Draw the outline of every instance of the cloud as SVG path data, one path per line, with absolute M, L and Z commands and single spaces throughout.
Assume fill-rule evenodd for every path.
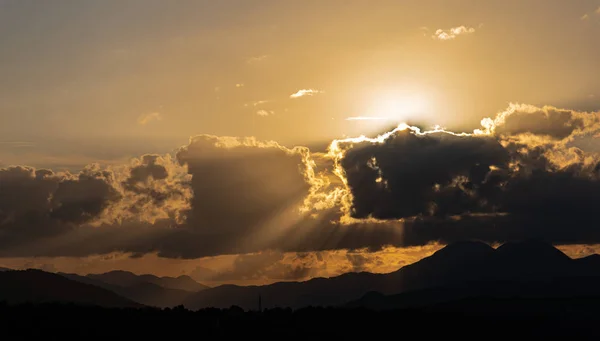
M 274 111 L 270 111 L 262 109 L 260 111 L 259 109 L 256 113 L 258 116 L 265 117 L 272 115 L 276 114 L 275 113 Z
M 475 29 L 471 27 L 460 26 L 452 28 L 446 30 L 442 29 L 436 30 L 432 38 L 438 40 L 452 40 L 456 38 L 460 35 L 465 35 L 474 33 Z
M 269 59 L 269 55 L 260 55 L 258 56 L 252 57 L 247 60 L 246 62 L 249 64 L 254 64 L 259 63 L 265 61 L 268 57 Z
M 137 121 L 139 125 L 145 125 L 151 122 L 156 121 L 161 121 L 162 119 L 162 115 L 158 112 L 151 112 L 153 113 L 143 114 L 138 117 Z
M 272 141 L 262 141 L 252 138 L 198 135 L 173 155 L 143 155 L 127 164 L 103 167 L 94 163 L 78 173 L 58 172 L 24 166 L 0 168 L 0 256 L 84 256 L 117 252 L 140 254 L 155 253 L 161 257 L 188 258 L 222 255 L 260 253 L 265 263 L 279 253 L 350 249 L 382 250 L 389 246 L 403 247 L 473 238 L 491 242 L 534 237 L 558 243 L 600 243 L 600 220 L 595 213 L 595 205 L 600 199 L 600 158 L 597 153 L 577 148 L 578 142 L 600 134 L 600 113 L 511 103 L 507 109 L 481 121 L 481 127 L 471 132 L 456 133 L 438 127 L 427 131 L 405 124 L 375 137 L 363 136 L 334 140 L 326 152 L 311 152 L 306 146 L 286 147 Z M 306 266 L 273 268 L 283 278 L 306 273 Z M 349 268 L 361 269 L 365 260 L 357 256 L 345 257 Z M 251 259 L 240 259 L 241 264 L 250 264 Z M 255 279 L 263 275 L 246 275 Z
M 359 137 L 333 141 L 329 154 L 336 158 L 334 171 L 341 179 L 336 198 L 344 213 L 341 221 L 351 226 L 363 224 L 390 224 L 394 222 L 402 226 L 402 245 L 415 245 L 434 240 L 447 242 L 468 238 L 476 238 L 493 241 L 515 238 L 540 237 L 558 242 L 595 241 L 600 237 L 600 232 L 591 226 L 599 222 L 593 213 L 592 203 L 599 199 L 600 162 L 597 154 L 586 152 L 571 145 L 577 139 L 593 136 L 600 128 L 599 114 L 573 111 L 546 106 L 541 108 L 528 105 L 511 104 L 508 109 L 491 118 L 482 120 L 482 128 L 470 133 L 457 134 L 439 129 L 421 132 L 418 128 L 402 125 L 393 131 L 374 138 Z M 380 233 L 387 228 L 378 227 Z
M 287 148 L 271 141 L 261 141 L 251 138 L 223 137 L 201 135 L 191 139 L 189 144 L 178 151 L 174 158 L 168 155 L 146 155 L 128 165 L 103 169 L 94 164 L 78 174 L 60 173 L 27 167 L 12 167 L 0 170 L 0 186 L 4 189 L 0 195 L 0 237 L 1 255 L 60 255 L 81 256 L 118 251 L 137 253 L 157 252 L 164 257 L 196 258 L 201 256 L 259 251 L 306 216 L 299 211 L 305 199 L 318 183 L 313 173 L 309 150 L 304 147 Z
M 23 243 L 27 244 L 53 237 L 63 237 L 71 233 L 93 233 L 96 227 L 105 226 L 116 226 L 125 221 L 144 223 L 153 223 L 161 219 L 183 221 L 183 211 L 189 208 L 191 193 L 188 185 L 189 177 L 182 166 L 175 163 L 167 156 L 146 155 L 139 159 L 134 159 L 130 165 L 103 169 L 97 164 L 92 164 L 76 174 L 65 172 L 55 173 L 51 170 L 20 166 L 16 166 L 0 169 L 0 185 L 3 189 L 0 194 L 0 227 L 2 234 L 0 245 L 6 249 Z
M 352 218 L 374 217 L 378 219 L 403 218 L 425 215 L 447 215 L 464 213 L 464 204 L 470 209 L 478 210 L 477 204 L 469 202 L 473 199 L 468 189 L 462 187 L 468 176 L 483 178 L 491 166 L 498 167 L 507 164 L 509 160 L 508 154 L 495 139 L 487 137 L 469 137 L 437 134 L 418 136 L 405 130 L 395 134 L 383 144 L 358 144 L 348 151 L 341 164 L 344 169 L 347 181 L 353 195 L 352 206 Z
M 251 280 L 277 280 L 298 280 L 303 279 L 309 276 L 312 270 L 311 266 L 297 256 L 287 257 L 284 253 L 273 251 L 266 251 L 258 253 L 238 255 L 234 261 L 232 267 L 216 274 L 211 280 L 216 281 Z
M 192 209 L 188 215 L 193 231 L 219 231 L 229 244 L 233 241 L 226 231 L 230 231 L 236 234 L 238 239 L 251 238 L 247 233 L 252 234 L 289 209 L 296 209 L 311 189 L 310 175 L 306 173 L 309 166 L 309 150 L 302 147 L 289 149 L 271 141 L 259 141 L 252 138 L 219 137 L 207 135 L 201 135 L 192 139 L 189 145 L 181 149 L 177 154 L 178 161 L 187 165 L 188 171 L 192 177 L 191 184 L 194 194 L 192 201 Z
M 296 281 L 319 277 L 330 277 L 349 272 L 359 272 L 366 271 L 376 273 L 387 273 L 396 270 L 405 265 L 410 264 L 432 254 L 444 245 L 431 243 L 424 246 L 401 248 L 388 247 L 373 253 L 365 249 L 306 252 L 292 252 L 266 251 L 248 254 L 235 255 L 233 261 L 229 266 L 212 269 L 200 266 L 192 270 L 188 275 L 201 282 L 259 284 L 263 284 L 281 281 Z
M 580 18 L 582 20 L 587 20 L 592 16 L 596 15 L 600 15 L 600 7 L 597 8 L 597 9 L 592 12 L 583 14 Z
M 259 101 L 255 101 L 244 104 L 244 106 L 248 107 L 249 106 L 259 106 L 273 101 L 267 100 L 257 100 Z
M 242 83 L 238 83 L 234 86 L 236 86 L 236 88 L 240 88 L 246 86 Z
M 136 254 L 116 252 L 100 255 L 94 255 L 83 257 L 44 257 L 4 258 L 0 259 L 0 266 L 13 269 L 42 268 L 56 272 L 85 274 L 94 273 L 103 273 L 114 270 L 115 268 L 139 274 L 150 273 L 160 276 L 177 277 L 181 275 L 187 275 L 202 283 L 212 286 L 228 283 L 242 285 L 268 284 L 279 281 L 305 280 L 318 277 L 330 277 L 357 270 L 348 258 L 363 258 L 362 270 L 377 273 L 387 273 L 428 256 L 442 247 L 441 244 L 432 243 L 422 246 L 401 248 L 387 247 L 374 253 L 364 249 L 356 250 L 341 250 L 306 252 L 291 252 L 265 251 L 247 254 L 227 255 L 194 259 L 186 259 L 158 257 L 156 253 Z M 579 256 L 591 251 L 587 249 L 577 252 Z
M 299 90 L 295 93 L 290 95 L 290 98 L 298 98 L 306 96 L 313 96 L 317 94 L 323 93 L 323 91 L 312 89 L 303 89 Z

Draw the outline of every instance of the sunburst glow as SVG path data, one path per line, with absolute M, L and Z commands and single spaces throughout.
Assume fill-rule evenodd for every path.
M 404 121 L 408 119 L 415 118 L 425 113 L 430 110 L 430 103 L 423 94 L 416 93 L 388 92 L 376 95 L 369 105 L 365 114 L 359 117 L 363 119 L 386 120 L 400 122 Z

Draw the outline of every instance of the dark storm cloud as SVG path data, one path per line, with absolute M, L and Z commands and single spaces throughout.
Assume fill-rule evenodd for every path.
M 403 218 L 421 215 L 449 215 L 467 212 L 487 212 L 493 210 L 492 203 L 482 199 L 478 192 L 489 191 L 488 175 L 492 166 L 506 168 L 509 160 L 508 152 L 501 146 L 497 140 L 489 137 L 456 136 L 442 133 L 420 136 L 405 130 L 396 133 L 381 143 L 365 143 L 357 144 L 347 152 L 341 163 L 346 173 L 348 184 L 353 195 L 352 208 L 352 217 L 357 218 L 372 217 L 378 219 Z
M 111 185 L 114 181 L 114 176 L 112 172 L 91 168 L 86 168 L 75 177 L 61 179 L 56 190 L 52 195 L 51 202 L 53 207 L 50 213 L 50 217 L 66 222 L 75 223 L 81 223 L 86 222 L 96 217 L 112 202 L 118 201 L 121 197 L 118 191 Z
M 600 161 L 597 154 L 587 152 L 569 145 L 573 140 L 598 130 L 598 113 L 582 113 L 548 107 L 513 106 L 497 117 L 491 130 L 494 134 L 466 136 L 457 136 L 442 132 L 427 134 L 416 134 L 409 130 L 398 131 L 382 141 L 353 143 L 340 162 L 347 177 L 351 200 L 349 212 L 353 218 L 363 219 L 368 218 L 378 221 L 404 219 L 401 245 L 417 245 L 432 241 L 448 242 L 462 239 L 475 238 L 491 241 L 536 237 L 556 242 L 599 242 L 600 231 L 597 227 L 600 222 L 594 208 L 600 197 Z
M 549 210 L 548 214 L 577 215 L 585 213 L 596 199 L 600 198 L 598 186 L 600 164 L 597 159 L 574 147 L 563 151 L 555 145 L 529 147 L 524 144 L 515 145 L 510 143 L 504 147 L 493 137 L 472 137 L 456 136 L 440 133 L 419 136 L 403 130 L 391 136 L 381 144 L 365 143 L 356 145 L 348 151 L 341 164 L 345 171 L 353 200 L 351 213 L 354 218 L 397 219 L 421 216 L 430 217 L 438 216 L 445 217 L 456 215 L 480 213 L 542 214 L 544 210 Z M 568 161 L 558 157 L 564 154 L 569 154 Z
M 0 231 L 3 237 L 0 243 L 5 243 L 13 237 L 21 239 L 34 239 L 41 236 L 47 236 L 61 233 L 77 224 L 87 222 L 98 216 L 110 203 L 119 199 L 119 194 L 110 184 L 113 179 L 112 172 L 102 171 L 94 167 L 88 167 L 77 175 L 61 173 L 57 174 L 45 169 L 36 170 L 29 167 L 16 166 L 0 169 Z
M 18 166 L 0 170 L 0 256 L 82 256 L 122 251 L 139 255 L 155 251 L 160 257 L 189 258 L 227 254 L 259 253 L 236 261 L 231 273 L 217 274 L 223 278 L 301 278 L 312 270 L 300 262 L 281 261 L 280 252 L 301 252 L 340 249 L 378 250 L 387 245 L 409 246 L 474 238 L 492 242 L 535 237 L 559 243 L 600 243 L 600 221 L 594 208 L 600 200 L 600 164 L 598 155 L 572 146 L 578 139 L 598 132 L 598 114 L 577 112 L 547 107 L 541 108 L 513 105 L 495 118 L 482 121 L 482 129 L 472 134 L 456 134 L 442 131 L 422 132 L 413 127 L 405 127 L 373 139 L 359 138 L 336 141 L 328 153 L 311 153 L 305 147 L 287 148 L 272 142 L 263 142 L 250 138 L 220 137 L 205 135 L 195 137 L 173 157 L 146 154 L 129 165 L 107 169 L 92 165 L 76 175 Z M 364 257 L 351 254 L 348 259 L 356 272 L 363 267 Z M 272 267 L 268 275 L 255 269 Z
M 8 250 L 24 245 L 37 245 L 42 240 L 67 236 L 75 232 L 79 235 L 88 234 L 98 225 L 115 224 L 134 216 L 137 222 L 153 221 L 157 218 L 174 217 L 173 213 L 185 205 L 185 198 L 178 198 L 175 194 L 166 192 L 173 187 L 183 188 L 183 184 L 174 180 L 176 175 L 162 172 L 147 175 L 140 171 L 140 167 L 162 167 L 155 164 L 159 158 L 152 156 L 142 156 L 140 165 L 125 166 L 119 169 L 102 169 L 97 165 L 91 165 L 76 174 L 65 172 L 56 173 L 45 169 L 35 169 L 31 167 L 16 166 L 0 169 L 0 245 Z M 155 198 L 159 195 L 169 199 L 157 204 Z M 147 182 L 152 175 L 161 181 Z M 160 162 L 168 164 L 164 159 L 160 157 Z M 29 253 L 36 254 L 33 248 Z M 91 246 L 85 243 L 81 246 Z M 154 216 L 157 210 L 158 216 Z
M 3 191 L 0 200 L 1 225 L 0 244 L 5 246 L 0 255 L 65 255 L 80 256 L 117 251 L 126 251 L 138 254 L 157 251 L 161 256 L 190 258 L 228 253 L 255 252 L 267 247 L 283 223 L 290 227 L 296 223 L 283 218 L 302 219 L 298 209 L 309 193 L 311 178 L 307 171 L 308 148 L 287 148 L 272 142 L 262 142 L 251 139 L 220 137 L 204 135 L 192 138 L 189 144 L 178 151 L 175 159 L 147 154 L 120 169 L 102 170 L 94 166 L 77 175 L 53 173 L 49 171 L 20 167 L 1 170 L 2 187 L 12 191 Z M 23 199 L 20 203 L 10 199 L 15 196 Z M 36 229 L 42 229 L 49 233 L 42 233 Z M 16 233 L 23 237 L 16 240 Z
M 192 139 L 189 145 L 181 149 L 177 154 L 177 159 L 188 167 L 188 172 L 192 176 L 191 185 L 194 195 L 191 204 L 191 210 L 188 216 L 188 225 L 190 229 L 222 234 L 226 240 L 222 242 L 232 241 L 232 237 L 229 233 L 241 239 L 248 233 L 252 233 L 290 207 L 298 206 L 308 194 L 310 186 L 305 177 L 303 155 L 308 150 L 298 149 L 291 150 L 273 143 L 265 143 L 250 139 L 225 138 L 221 137 L 202 135 Z

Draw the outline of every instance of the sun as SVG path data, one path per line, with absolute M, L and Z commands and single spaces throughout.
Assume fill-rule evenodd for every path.
M 405 123 L 406 121 L 421 120 L 431 115 L 433 111 L 434 96 L 434 91 L 427 91 L 421 87 L 404 85 L 404 86 L 374 88 L 365 91 L 360 111 L 346 119 L 352 121 L 362 121 L 364 126 L 365 121 L 372 121 L 372 125 L 379 126 L 393 124 Z
M 427 102 L 423 96 L 415 93 L 411 94 L 391 93 L 377 96 L 372 100 L 372 103 L 366 116 L 377 117 L 388 120 L 401 121 L 423 114 L 427 109 Z

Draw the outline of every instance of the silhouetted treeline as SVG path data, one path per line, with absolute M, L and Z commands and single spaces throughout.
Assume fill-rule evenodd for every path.
M 457 336 L 463 339 L 501 339 L 533 336 L 537 339 L 564 337 L 571 339 L 598 339 L 600 332 L 596 326 L 600 314 L 596 308 L 600 302 L 600 297 L 573 300 L 515 299 L 486 299 L 466 300 L 424 309 L 409 309 L 378 312 L 360 308 L 318 308 L 312 307 L 295 310 L 279 308 L 266 310 L 261 313 L 254 311 L 245 311 L 235 306 L 228 309 L 209 308 L 196 311 L 187 310 L 182 306 L 164 309 L 154 308 L 107 308 L 58 304 L 28 304 L 12 306 L 0 303 L 0 327 L 4 335 L 22 338 L 34 336 L 66 339 L 97 338 L 101 337 L 114 339 L 148 337 L 182 337 L 198 340 L 222 337 L 273 339 L 355 339 L 389 335 L 397 339 L 422 336 L 427 338 Z

